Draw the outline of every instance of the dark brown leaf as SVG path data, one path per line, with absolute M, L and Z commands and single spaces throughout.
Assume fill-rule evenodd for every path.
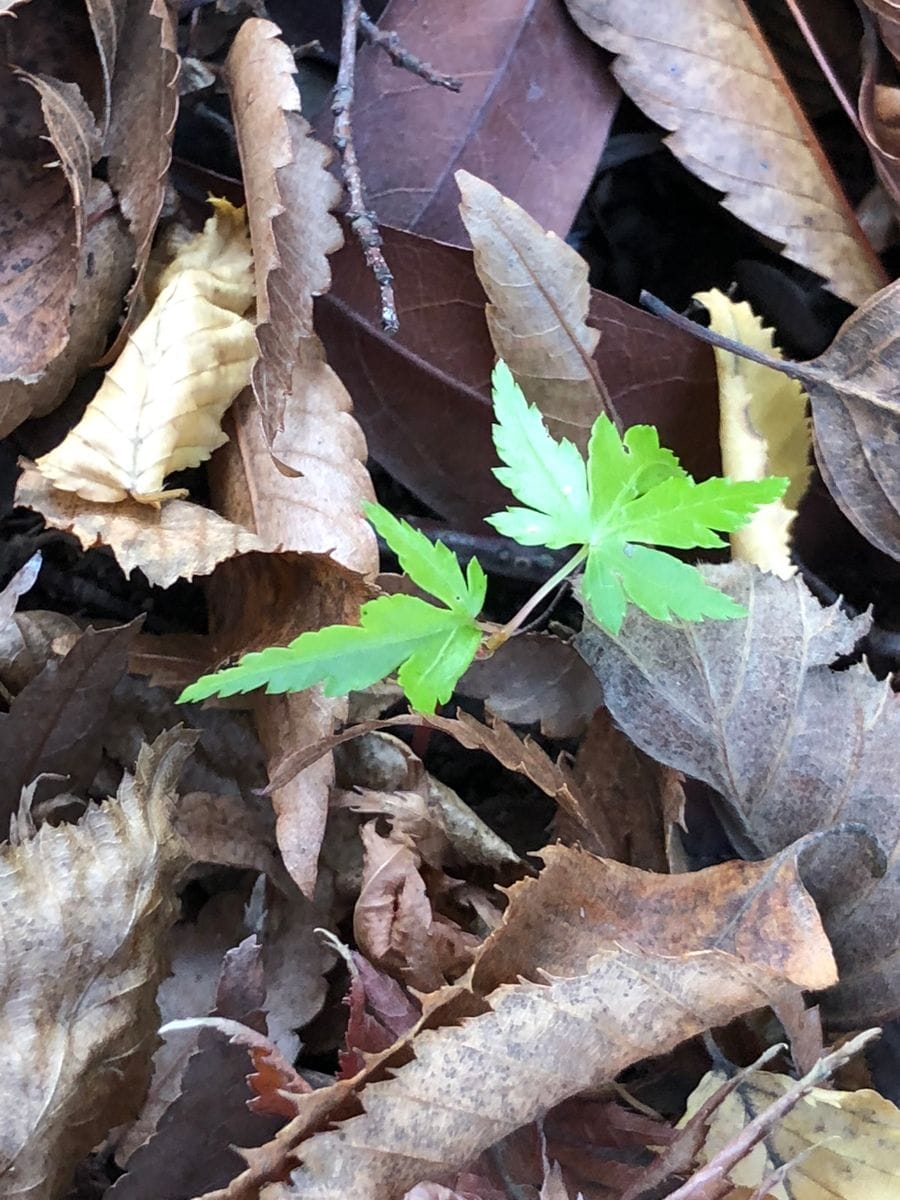
M 610 714 L 644 752 L 714 787 L 721 797 L 723 817 L 738 849 L 750 855 L 774 853 L 807 834 L 843 822 L 861 822 L 879 841 L 890 865 L 886 879 L 877 879 L 844 837 L 825 839 L 806 868 L 823 907 L 841 972 L 841 984 L 825 998 L 831 1017 L 855 1025 L 896 1015 L 900 991 L 900 939 L 896 922 L 899 876 L 900 811 L 892 790 L 900 765 L 900 699 L 862 663 L 837 672 L 829 665 L 851 649 L 868 625 L 868 618 L 848 619 L 837 605 L 823 609 L 798 578 L 785 581 L 737 563 L 703 569 L 709 579 L 750 608 L 748 619 L 664 624 L 632 609 L 616 638 L 590 625 L 575 643 L 599 677 Z
M 595 50 L 580 37 L 558 0 L 457 0 L 450 8 L 441 0 L 391 0 L 380 25 L 397 33 L 407 50 L 464 83 L 457 95 L 396 69 L 380 49 L 366 45 L 358 53 L 354 134 L 368 199 L 383 223 L 455 245 L 469 245 L 458 212 L 453 173 L 460 167 L 485 176 L 544 225 L 565 237 L 589 186 L 618 104 L 618 90 Z M 317 126 L 324 141 L 330 136 L 330 115 L 324 111 Z
M 59 663 L 52 661 L 13 699 L 9 712 L 0 716 L 0 756 L 5 765 L 0 790 L 0 825 L 7 826 L 10 817 L 18 810 L 21 790 L 44 772 L 68 777 L 70 787 L 84 786 L 93 778 L 99 759 L 104 723 L 113 690 L 127 669 L 128 648 L 139 627 L 140 621 L 124 626 L 102 630 L 88 629 Z

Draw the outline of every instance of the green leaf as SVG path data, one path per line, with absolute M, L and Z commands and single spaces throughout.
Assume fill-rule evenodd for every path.
M 693 567 L 668 554 L 645 546 L 626 543 L 612 548 L 608 546 L 591 547 L 581 588 L 584 599 L 596 620 L 613 634 L 618 634 L 624 615 L 626 598 L 656 619 L 669 622 L 674 616 L 689 620 L 737 618 L 746 615 L 746 610 L 724 593 L 706 583 L 701 574 Z
M 400 683 L 415 708 L 427 713 L 448 699 L 456 683 L 475 656 L 482 634 L 467 613 L 437 607 L 417 597 L 398 594 L 372 600 L 360 608 L 360 626 L 333 626 L 300 635 L 287 647 L 275 647 L 245 655 L 234 667 L 202 678 L 182 692 L 179 702 L 197 701 L 216 695 L 225 697 L 264 687 L 268 693 L 295 692 L 321 683 L 326 695 L 340 695 L 372 685 L 401 667 Z M 477 569 L 472 582 L 478 583 Z
M 467 613 L 471 617 L 477 617 L 483 607 L 486 590 L 486 579 L 480 565 L 473 559 L 469 565 L 468 579 L 464 576 L 455 554 L 440 541 L 432 542 L 422 533 L 377 504 L 370 503 L 365 506 L 366 517 L 396 554 L 402 569 L 420 588 L 445 603 L 449 608 Z
M 492 430 L 498 455 L 505 466 L 494 469 L 494 473 L 522 504 L 549 519 L 540 527 L 548 532 L 540 541 L 527 541 L 522 544 L 542 544 L 555 549 L 589 540 L 589 506 L 585 463 L 577 448 L 567 440 L 557 441 L 551 437 L 537 408 L 528 404 L 505 363 L 501 359 L 493 371 L 493 402 L 497 422 Z M 486 519 L 502 533 L 511 527 L 504 512 Z
M 603 528 L 614 530 L 616 536 L 625 541 L 638 541 L 681 548 L 724 546 L 724 542 L 713 530 L 732 532 L 742 527 L 760 506 L 781 498 L 789 483 L 788 479 L 772 477 L 758 481 L 735 481 L 724 478 L 712 478 L 698 484 L 688 476 L 668 478 L 624 506 L 620 513 L 611 513 Z M 605 535 L 599 529 L 594 537 Z

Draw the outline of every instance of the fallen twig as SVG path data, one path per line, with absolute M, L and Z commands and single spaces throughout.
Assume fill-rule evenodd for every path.
M 376 213 L 366 207 L 365 193 L 353 138 L 352 116 L 355 88 L 355 68 L 357 37 L 361 35 L 370 43 L 382 49 L 395 65 L 411 72 L 429 83 L 457 92 L 461 89 L 461 81 L 438 72 L 407 50 L 401 43 L 396 33 L 382 30 L 362 11 L 362 0 L 342 0 L 343 8 L 339 68 L 331 106 L 334 117 L 333 141 L 341 157 L 343 180 L 348 199 L 347 218 L 379 287 L 382 329 L 389 335 L 397 334 L 399 325 L 394 296 L 392 273 L 384 257 Z

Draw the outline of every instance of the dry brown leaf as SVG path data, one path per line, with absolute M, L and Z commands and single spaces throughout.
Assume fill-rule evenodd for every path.
M 763 1140 L 729 1170 L 728 1179 L 736 1186 L 754 1190 L 783 1165 L 793 1163 L 770 1193 L 777 1200 L 892 1200 L 900 1189 L 900 1109 L 877 1093 L 867 1089 L 850 1092 L 815 1086 L 767 1132 Z M 698 1152 L 700 1164 L 708 1164 L 745 1130 L 750 1120 L 790 1094 L 798 1082 L 785 1075 L 759 1070 L 742 1079 L 709 1119 L 707 1135 Z M 716 1069 L 707 1074 L 689 1098 L 683 1121 L 688 1120 L 728 1077 Z
M 587 324 L 590 293 L 587 262 L 554 233 L 545 232 L 529 215 L 490 184 L 463 170 L 455 174 L 462 198 L 460 211 L 473 245 L 475 268 L 489 299 L 485 314 L 496 354 L 506 361 L 529 401 L 539 408 L 555 438 L 568 438 L 584 449 L 595 418 L 610 405 L 593 356 L 601 334 Z
M 0 630 L 4 631 L 12 622 L 16 607 L 21 596 L 30 590 L 36 581 L 40 570 L 42 561 L 40 551 L 36 551 L 29 559 L 12 577 L 0 593 Z M 4 656 L 2 650 L 0 650 L 0 661 Z
M 360 832 L 365 852 L 362 883 L 353 918 L 354 939 L 370 961 L 419 991 L 426 992 L 442 987 L 447 977 L 460 974 L 468 964 L 479 940 L 434 911 L 419 869 L 421 858 L 407 838 L 381 837 L 372 821 L 361 826 Z
M 357 457 L 358 441 L 335 435 L 335 423 L 355 425 L 344 409 L 344 391 L 339 387 L 329 394 L 332 406 L 289 415 L 282 437 L 297 449 L 294 459 L 309 461 L 311 475 L 292 479 L 278 470 L 269 454 L 258 411 L 251 397 L 243 396 L 236 407 L 234 438 L 226 453 L 214 461 L 212 486 L 218 509 L 227 517 L 254 531 L 269 544 L 280 544 L 288 550 L 336 549 L 332 557 L 249 554 L 222 564 L 210 588 L 214 632 L 231 653 L 289 641 L 306 629 L 354 620 L 365 591 L 361 577 L 377 569 L 377 550 L 373 533 L 361 516 L 363 501 L 369 498 L 371 487 Z M 329 755 L 273 793 L 279 844 L 287 868 L 304 893 L 312 896 L 333 771 Z M 259 696 L 256 701 L 258 728 L 271 762 L 279 762 L 285 745 L 308 744 L 328 735 L 345 711 L 346 700 L 323 697 L 317 690 L 290 696 Z M 339 505 L 328 498 L 329 481 L 339 474 L 345 482 Z M 327 455 L 314 460 L 328 446 Z
M 791 854 L 757 865 L 736 863 L 685 876 L 655 876 L 560 847 L 547 852 L 548 866 L 538 879 L 513 888 L 504 924 L 486 943 L 470 979 L 485 1008 L 479 1017 L 414 1036 L 415 1058 L 382 1082 L 368 1083 L 361 1097 L 365 1112 L 296 1148 L 302 1163 L 270 1196 L 393 1200 L 418 1181 L 459 1169 L 489 1146 L 566 1097 L 610 1079 L 628 1064 L 667 1050 L 694 1033 L 769 1002 L 788 978 L 812 987 L 835 978 L 833 962 L 812 902 L 800 885 Z M 638 930 L 632 916 L 638 910 L 646 915 Z M 292 1134 L 290 1125 L 278 1137 L 283 1146 Z M 319 1113 L 327 1097 L 314 1096 Z
M 830 664 L 851 650 L 870 624 L 866 616 L 850 620 L 837 605 L 823 609 L 799 579 L 782 580 L 737 563 L 703 569 L 706 577 L 749 608 L 749 618 L 722 622 L 661 624 L 632 609 L 615 639 L 592 625 L 579 635 L 575 644 L 598 675 L 609 710 L 620 727 L 644 752 L 712 786 L 720 795 L 727 829 L 739 851 L 771 855 L 809 832 L 844 822 L 860 822 L 880 843 L 889 864 L 886 878 L 877 878 L 843 838 L 828 839 L 808 867 L 818 888 L 841 972 L 841 985 L 825 999 L 832 1018 L 856 1026 L 895 1015 L 900 997 L 900 941 L 896 920 L 900 862 L 900 813 L 893 782 L 900 770 L 900 699 L 862 663 L 834 672 Z
M 552 738 L 571 738 L 579 736 L 602 702 L 602 694 L 595 678 L 570 643 L 545 633 L 523 635 L 510 639 L 488 658 L 474 662 L 460 681 L 457 690 L 460 694 L 483 700 L 491 713 L 508 723 L 525 725 L 538 724 L 543 735 Z
M 171 158 L 171 145 L 178 105 L 177 80 L 179 66 L 172 15 L 166 0 L 108 0 L 90 0 L 88 6 L 107 82 L 111 64 L 115 63 L 110 86 L 110 113 L 104 151 L 109 161 L 109 178 L 134 241 L 134 281 L 128 298 L 132 301 L 127 320 L 118 337 L 116 349 L 120 349 L 139 311 L 133 301 L 140 287 L 165 194 L 166 178 Z
M 16 488 L 16 503 L 40 512 L 48 526 L 72 533 L 86 550 L 99 545 L 109 546 L 126 575 L 139 568 L 151 584 L 166 588 L 180 578 L 190 579 L 210 574 L 220 562 L 237 554 L 270 548 L 256 535 L 200 505 L 181 500 L 171 500 L 158 508 L 130 499 L 122 500 L 112 508 L 109 504 L 88 501 L 73 493 L 57 489 L 36 467 L 25 465 Z
M 175 826 L 186 845 L 192 862 L 252 869 L 267 875 L 281 887 L 287 889 L 290 883 L 275 849 L 274 822 L 248 804 L 242 797 L 202 792 L 187 792 L 180 800 L 175 817 Z
M 181 847 L 171 825 L 172 798 L 179 771 L 194 738 L 173 730 L 142 751 L 135 778 L 126 780 L 115 799 L 89 808 L 78 825 L 43 826 L 35 836 L 2 849 L 0 919 L 3 923 L 0 1016 L 4 1048 L 4 1117 L 0 1131 L 0 1175 L 5 1189 L 26 1200 L 51 1200 L 65 1193 L 75 1164 L 113 1127 L 137 1112 L 146 1086 L 157 1027 L 156 989 L 165 971 L 164 938 L 175 909 L 174 877 L 181 864 Z
M 600 709 L 592 719 L 578 749 L 572 772 L 588 822 L 581 826 L 568 814 L 560 812 L 554 830 L 565 840 L 578 842 L 593 853 L 605 855 L 644 869 L 664 872 L 670 869 L 670 848 L 674 825 L 683 823 L 684 796 L 679 772 L 663 766 L 640 751 L 615 725 L 606 709 Z
M 48 661 L 36 676 L 14 697 L 8 712 L 0 715 L 0 755 L 5 766 L 0 784 L 0 828 L 7 828 L 10 817 L 18 810 L 21 790 L 44 773 L 65 777 L 73 789 L 89 785 L 98 766 L 105 721 L 114 688 L 126 671 L 129 645 L 139 628 L 140 621 L 119 627 L 85 631 L 60 661 Z
M 59 446 L 36 461 L 36 468 L 56 487 L 95 502 L 112 503 L 130 498 L 156 507 L 165 497 L 184 495 L 183 491 L 166 492 L 162 482 L 169 473 L 199 464 L 227 439 L 220 426 L 221 416 L 247 382 L 255 351 L 251 324 L 243 315 L 253 300 L 252 262 L 243 211 L 221 200 L 201 234 L 185 245 L 159 279 L 159 294 L 149 314 L 131 336 L 80 421 Z
M 243 899 L 237 892 L 226 892 L 213 897 L 204 905 L 195 921 L 180 921 L 170 931 L 167 949 L 171 972 L 160 984 L 157 994 L 160 1026 L 178 1019 L 209 1013 L 215 1007 L 217 987 L 225 953 L 245 936 Z M 139 1115 L 116 1142 L 115 1158 L 122 1168 L 142 1144 L 151 1137 L 162 1115 L 180 1094 L 185 1070 L 197 1043 L 197 1037 L 165 1037 L 154 1053 L 150 1086 Z
M 108 332 L 115 323 L 130 276 L 132 245 L 121 217 L 115 210 L 112 194 L 106 184 L 93 180 L 86 213 L 87 227 L 81 251 L 66 345 L 34 382 L 26 383 L 16 379 L 0 382 L 0 435 L 5 436 L 28 418 L 43 416 L 59 405 L 68 394 L 78 374 L 97 359 L 105 348 Z
M 621 87 L 653 120 L 671 132 L 665 143 L 693 174 L 724 194 L 723 207 L 766 237 L 784 245 L 785 255 L 823 277 L 832 291 L 855 306 L 862 303 L 884 284 L 884 271 L 862 233 L 815 135 L 743 0 L 702 0 L 674 5 L 663 0 L 566 0 L 570 13 L 586 35 L 616 56 L 611 69 Z
M 332 276 L 327 256 L 343 245 L 342 229 L 331 211 L 340 200 L 341 187 L 327 168 L 333 152 L 312 138 L 308 124 L 302 116 L 293 55 L 273 23 L 252 17 L 241 25 L 225 65 L 242 165 L 255 260 L 258 296 L 257 340 L 260 353 L 251 378 L 268 440 L 278 460 L 288 448 L 294 453 L 284 462 L 290 470 L 310 476 L 310 460 L 294 457 L 299 448 L 290 434 L 278 440 L 288 413 L 328 411 L 340 386 L 327 364 L 313 329 L 313 298 L 329 290 Z M 356 442 L 355 457 L 365 459 L 364 442 L 351 421 Z M 349 413 L 349 398 L 342 407 Z

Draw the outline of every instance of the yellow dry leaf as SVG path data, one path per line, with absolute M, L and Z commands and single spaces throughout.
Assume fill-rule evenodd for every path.
M 724 475 L 737 480 L 758 480 L 770 475 L 789 477 L 791 483 L 783 499 L 762 508 L 743 529 L 731 535 L 732 556 L 783 578 L 788 578 L 796 572 L 790 561 L 789 531 L 799 502 L 808 485 L 810 474 L 810 428 L 807 413 L 807 399 L 800 383 L 773 370 L 716 347 L 715 351 L 720 393 L 720 438 Z M 694 297 L 709 310 L 711 328 L 754 349 L 781 358 L 781 352 L 773 345 L 773 330 L 766 328 L 747 302 L 736 303 L 715 288 Z
M 871 1089 L 847 1092 L 814 1087 L 729 1174 L 733 1183 L 752 1192 L 778 1167 L 802 1156 L 770 1191 L 775 1200 L 895 1200 L 900 1193 L 900 1109 Z M 713 1113 L 699 1157 L 700 1164 L 708 1162 L 756 1116 L 796 1085 L 791 1077 L 758 1070 L 750 1074 Z M 727 1078 L 722 1071 L 709 1072 L 689 1098 L 682 1126 Z
M 157 506 L 166 498 L 186 494 L 181 490 L 164 490 L 162 481 L 172 472 L 198 465 L 228 439 L 220 424 L 224 412 L 248 382 L 256 353 L 253 324 L 244 316 L 254 298 L 253 265 L 245 212 L 224 201 L 213 201 L 215 210 L 201 233 L 184 245 L 158 281 L 159 292 L 148 315 L 129 338 L 79 422 L 59 446 L 36 462 L 37 469 L 58 488 L 98 503 L 114 503 L 129 498 Z

